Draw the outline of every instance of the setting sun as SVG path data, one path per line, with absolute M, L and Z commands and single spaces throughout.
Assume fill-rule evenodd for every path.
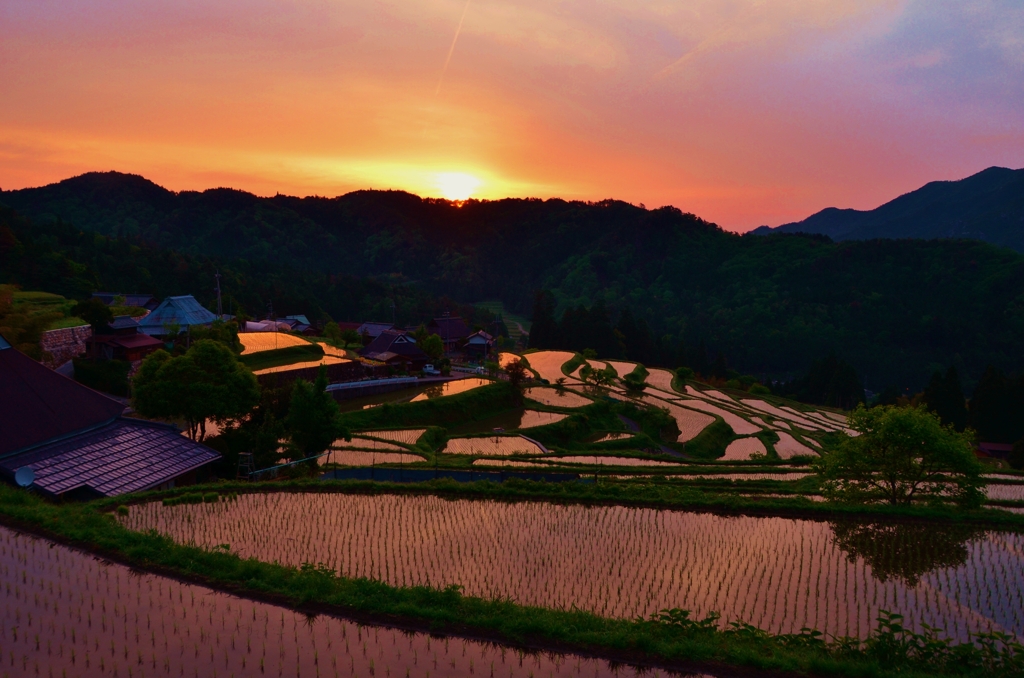
M 462 173 L 440 173 L 436 175 L 436 185 L 445 199 L 455 201 L 462 201 L 471 197 L 482 182 L 474 176 Z

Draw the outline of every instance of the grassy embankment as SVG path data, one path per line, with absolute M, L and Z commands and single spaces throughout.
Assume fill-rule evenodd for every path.
M 721 631 L 715 623 L 690 622 L 683 614 L 665 615 L 659 620 L 608 619 L 578 610 L 567 611 L 521 606 L 507 600 L 487 600 L 462 595 L 457 586 L 439 590 L 422 587 L 400 588 L 369 580 L 338 577 L 331 571 L 312 565 L 294 568 L 242 558 L 220 550 L 208 550 L 176 543 L 153 532 L 132 532 L 122 527 L 108 511 L 117 505 L 117 499 L 85 504 L 50 504 L 24 491 L 4 486 L 0 488 L 0 522 L 80 547 L 131 566 L 183 578 L 234 593 L 283 604 L 305 611 L 366 615 L 384 622 L 400 623 L 432 632 L 464 634 L 533 647 L 585 652 L 660 666 L 683 668 L 733 666 L 815 675 L 854 676 L 1017 675 L 1024 665 L 1024 648 L 1017 645 L 1012 653 L 987 652 L 972 645 L 931 644 L 927 652 L 915 650 L 918 640 L 888 627 L 865 644 L 842 639 L 826 643 L 813 634 L 772 635 L 745 625 L 732 625 Z M 390 490 L 370 483 L 348 483 L 350 489 Z M 205 488 L 191 488 L 190 497 L 206 490 L 206 500 L 214 499 Z M 147 497 L 184 495 L 179 492 L 151 493 Z M 225 484 L 219 490 L 228 491 L 233 485 Z
M 284 348 L 258 352 L 239 356 L 239 361 L 254 371 L 293 364 L 302 362 L 319 361 L 325 356 L 324 351 L 318 344 L 309 343 L 303 345 L 291 346 Z

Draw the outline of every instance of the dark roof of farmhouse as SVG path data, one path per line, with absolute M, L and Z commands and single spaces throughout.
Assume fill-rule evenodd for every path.
M 19 352 L 0 337 L 0 456 L 112 421 L 122 413 L 124 405 L 118 401 L 92 390 L 50 369 Z
M 176 324 L 180 327 L 180 331 L 184 331 L 188 326 L 199 325 L 208 325 L 217 319 L 216 315 L 204 307 L 191 295 L 167 297 L 160 305 L 149 314 L 139 320 L 140 331 L 153 335 L 161 335 L 165 333 L 165 326 L 169 324 Z
M 20 467 L 31 467 L 35 474 L 33 487 L 53 496 L 85 489 L 102 496 L 113 496 L 150 489 L 220 458 L 220 454 L 185 437 L 174 426 L 127 418 L 119 418 L 103 426 L 1 459 L 0 470 L 12 477 Z
M 395 330 L 385 330 L 376 338 L 360 351 L 361 354 L 367 356 L 389 352 L 407 357 L 418 358 L 427 356 L 416 343 L 415 339 L 406 332 Z
M 471 330 L 466 324 L 461 317 L 455 316 L 436 318 L 432 320 L 429 327 L 439 335 L 444 341 L 454 341 L 462 339 L 469 335 Z M 436 331 L 432 329 L 436 327 Z

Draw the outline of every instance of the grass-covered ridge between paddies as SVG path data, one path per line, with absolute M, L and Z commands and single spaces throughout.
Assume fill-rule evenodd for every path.
M 652 620 L 609 619 L 581 611 L 522 606 L 507 600 L 487 600 L 464 595 L 456 588 L 396 587 L 369 580 L 341 578 L 315 565 L 292 567 L 242 558 L 221 548 L 208 549 L 178 544 L 155 533 L 132 532 L 119 525 L 114 511 L 117 501 L 54 505 L 13 488 L 1 487 L 0 492 L 0 517 L 6 525 L 90 550 L 99 556 L 158 573 L 167 574 L 236 594 L 284 604 L 312 612 L 368 615 L 405 623 L 438 633 L 467 633 L 490 640 L 625 657 L 663 667 L 685 667 L 702 662 L 709 668 L 734 666 L 807 675 L 874 676 L 922 676 L 929 675 L 1010 676 L 1019 670 L 1020 648 L 1004 656 L 973 646 L 940 644 L 928 659 L 899 642 L 907 637 L 884 625 L 868 644 L 820 642 L 820 636 L 767 634 L 742 625 L 721 629 L 715 621 L 696 623 L 683 611 L 667 611 Z M 209 490 L 189 488 L 204 499 Z M 222 495 L 230 491 L 231 483 L 219 487 Z M 893 645 L 904 649 L 893 654 Z M 128 513 L 139 507 L 128 505 Z

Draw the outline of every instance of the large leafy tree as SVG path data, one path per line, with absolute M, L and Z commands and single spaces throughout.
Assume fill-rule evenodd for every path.
M 252 373 L 238 361 L 234 353 L 222 343 L 208 339 L 203 339 L 194 343 L 186 353 L 174 357 L 161 349 L 145 359 L 133 382 L 135 410 L 144 416 L 160 419 L 184 421 L 192 440 L 202 441 L 206 435 L 206 420 L 221 422 L 240 419 L 250 412 L 259 401 L 260 395 L 258 384 Z
M 958 432 L 951 427 L 944 427 L 937 416 L 923 408 L 877 407 L 869 409 L 860 406 L 850 416 L 850 426 L 860 434 L 843 440 L 815 463 L 823 493 L 829 500 L 861 503 L 884 502 L 896 505 L 908 505 L 915 500 L 950 501 L 966 507 L 979 506 L 984 497 L 981 488 L 980 465 L 972 451 L 972 431 Z
M 293 459 L 302 459 L 317 455 L 325 451 L 339 437 L 350 438 L 350 434 L 338 423 L 339 409 L 332 396 L 326 390 L 328 380 L 325 367 L 321 366 L 315 381 L 311 383 L 302 379 L 295 381 L 285 424 L 290 438 L 289 448 Z

